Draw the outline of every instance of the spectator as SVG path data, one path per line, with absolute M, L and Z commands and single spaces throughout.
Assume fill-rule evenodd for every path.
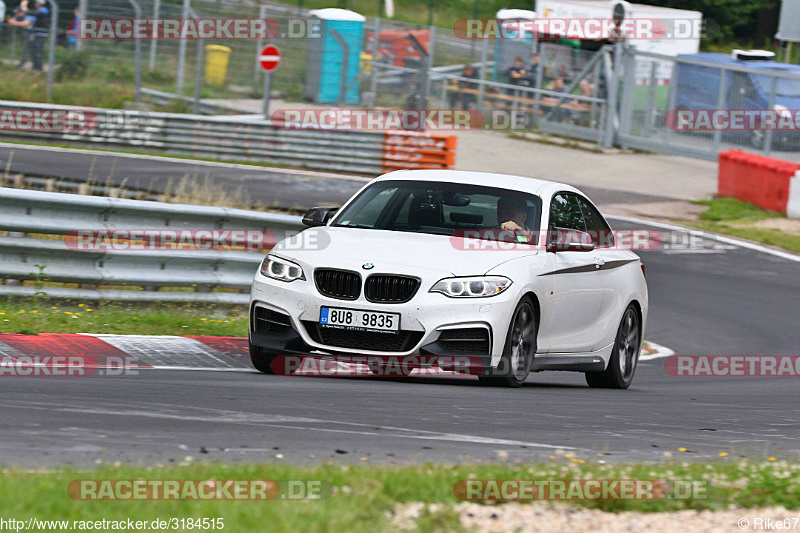
M 594 96 L 594 87 L 588 80 L 584 79 L 580 81 L 579 85 L 580 95 L 590 97 Z
M 559 92 L 564 92 L 565 86 L 563 78 L 560 77 L 553 80 L 548 88 L 550 91 Z
M 474 103 L 476 99 L 474 94 L 458 91 L 451 91 L 449 95 L 450 108 L 456 108 L 459 100 L 460 100 L 463 109 L 470 109 L 470 105 Z M 466 64 L 460 76 L 463 78 L 478 79 L 478 73 L 472 64 Z M 475 82 L 460 80 L 456 80 L 455 83 L 459 89 L 466 90 L 475 90 L 478 88 Z
M 553 120 L 560 122 L 571 114 L 565 109 L 561 107 L 564 103 L 564 101 L 559 103 L 557 108 L 553 110 L 552 115 Z M 550 91 L 557 92 L 565 92 L 566 86 L 565 88 L 564 80 L 560 77 L 553 80 L 548 88 Z
M 509 78 L 509 83 L 513 85 L 526 85 L 527 70 L 524 67 L 522 58 L 518 56 L 515 59 L 513 65 L 509 68 L 508 72 Z
M 78 42 L 80 26 L 80 11 L 78 7 L 74 11 L 74 18 L 68 23 L 67 28 L 67 44 L 68 48 L 76 48 Z
M 33 69 L 40 72 L 43 70 L 44 50 L 45 42 L 50 31 L 50 10 L 45 6 L 46 0 L 35 0 L 36 3 L 35 20 L 32 30 L 33 44 L 32 52 L 33 58 Z
M 423 96 L 417 83 L 413 82 L 410 86 L 410 93 L 407 99 L 406 106 L 406 110 L 412 111 L 423 110 L 426 108 Z M 418 128 L 404 128 L 416 131 L 424 131 L 424 121 L 420 121 Z
M 33 11 L 29 10 L 29 0 L 22 0 L 12 16 L 8 18 L 7 22 L 11 26 L 23 28 L 31 31 L 36 21 L 36 17 Z M 32 58 L 34 42 L 33 39 L 33 32 L 29 31 L 25 38 L 22 56 L 18 69 L 22 69 L 27 61 Z
M 537 87 L 537 80 L 540 61 L 540 55 L 537 53 L 533 53 L 531 56 L 531 65 L 528 71 L 526 80 L 528 86 L 533 87 Z

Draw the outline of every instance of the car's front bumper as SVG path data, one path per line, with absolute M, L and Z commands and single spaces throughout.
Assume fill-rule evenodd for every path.
M 480 357 L 484 364 L 496 366 L 502 352 L 510 320 L 519 299 L 513 285 L 501 294 L 487 298 L 451 298 L 439 293 L 428 293 L 433 281 L 424 279 L 419 290 L 409 302 L 396 304 L 368 302 L 363 296 L 355 300 L 341 300 L 320 295 L 312 281 L 281 282 L 270 279 L 258 273 L 252 287 L 250 313 L 250 339 L 253 344 L 279 354 L 294 354 L 316 352 L 353 355 L 440 355 L 444 356 L 461 355 Z M 319 325 L 320 311 L 323 306 L 396 313 L 400 313 L 400 333 L 353 333 L 323 328 Z M 265 331 L 263 320 L 255 320 L 258 308 L 276 312 L 284 316 L 287 327 L 276 328 L 280 331 Z M 465 330 L 486 331 L 486 342 L 454 342 Z

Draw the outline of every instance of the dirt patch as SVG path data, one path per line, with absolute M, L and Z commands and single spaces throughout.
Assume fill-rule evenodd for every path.
M 661 533 L 698 533 L 767 530 L 767 520 L 772 520 L 773 527 L 779 521 L 793 524 L 799 512 L 780 508 L 746 509 L 728 509 L 720 511 L 698 511 L 690 510 L 654 513 L 630 512 L 614 513 L 566 505 L 549 505 L 542 503 L 525 504 L 512 502 L 499 505 L 489 505 L 464 502 L 454 506 L 460 518 L 460 524 L 467 530 L 482 533 L 506 532 L 539 533 L 559 531 L 602 533 L 618 533 L 622 531 L 657 531 Z M 395 527 L 402 530 L 414 529 L 418 518 L 424 509 L 424 503 L 397 504 L 392 521 Z M 443 508 L 442 504 L 432 504 L 428 506 L 428 512 L 437 512 Z M 762 521 L 757 524 L 756 517 Z

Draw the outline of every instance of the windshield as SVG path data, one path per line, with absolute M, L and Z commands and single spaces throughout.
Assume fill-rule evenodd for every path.
M 364 190 L 358 197 L 338 214 L 332 226 L 445 235 L 459 235 L 491 240 L 505 240 L 509 230 L 535 235 L 539 229 L 542 202 L 538 196 L 501 188 L 440 182 L 413 181 L 399 180 L 378 182 Z M 534 245 L 537 239 L 515 238 L 512 232 L 512 239 Z

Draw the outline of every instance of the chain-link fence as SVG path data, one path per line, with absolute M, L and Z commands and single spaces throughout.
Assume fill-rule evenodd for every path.
M 271 80 L 272 90 L 285 102 L 311 101 L 320 105 L 399 109 L 468 109 L 482 111 L 485 127 L 539 130 L 597 142 L 712 159 L 721 150 L 737 147 L 768 153 L 778 151 L 790 158 L 799 152 L 798 132 L 764 128 L 680 128 L 674 122 L 675 112 L 705 110 L 768 110 L 783 115 L 800 109 L 800 71 L 724 60 L 722 54 L 670 57 L 609 44 L 594 50 L 534 39 L 502 40 L 466 40 L 447 29 L 415 25 L 377 18 L 367 19 L 356 32 L 326 30 L 315 35 L 312 12 L 294 6 L 243 0 L 80 0 L 83 19 L 273 19 L 281 30 L 273 38 L 182 40 L 153 39 L 74 39 L 74 7 L 64 1 L 50 36 L 35 42 L 39 54 L 44 48 L 45 70 L 56 83 L 86 74 L 121 89 L 120 105 L 132 99 L 135 84 L 160 94 L 158 102 L 175 111 L 218 112 L 222 109 L 258 111 L 264 88 L 264 73 L 258 63 L 259 52 L 268 42 L 278 46 L 283 60 Z M 0 27 L 0 59 L 8 69 L 32 58 L 31 29 L 3 23 Z M 5 99 L 27 100 L 24 87 L 4 88 Z M 48 55 L 50 41 L 60 48 L 51 64 Z
M 723 54 L 702 54 L 692 57 L 685 56 L 676 58 L 641 52 L 628 52 L 625 63 L 618 140 L 623 145 L 642 149 L 715 159 L 720 151 L 736 148 L 768 154 L 778 152 L 781 158 L 800 160 L 800 133 L 795 122 L 797 110 L 800 106 L 800 67 L 793 69 L 769 62 L 754 62 L 744 65 Z

